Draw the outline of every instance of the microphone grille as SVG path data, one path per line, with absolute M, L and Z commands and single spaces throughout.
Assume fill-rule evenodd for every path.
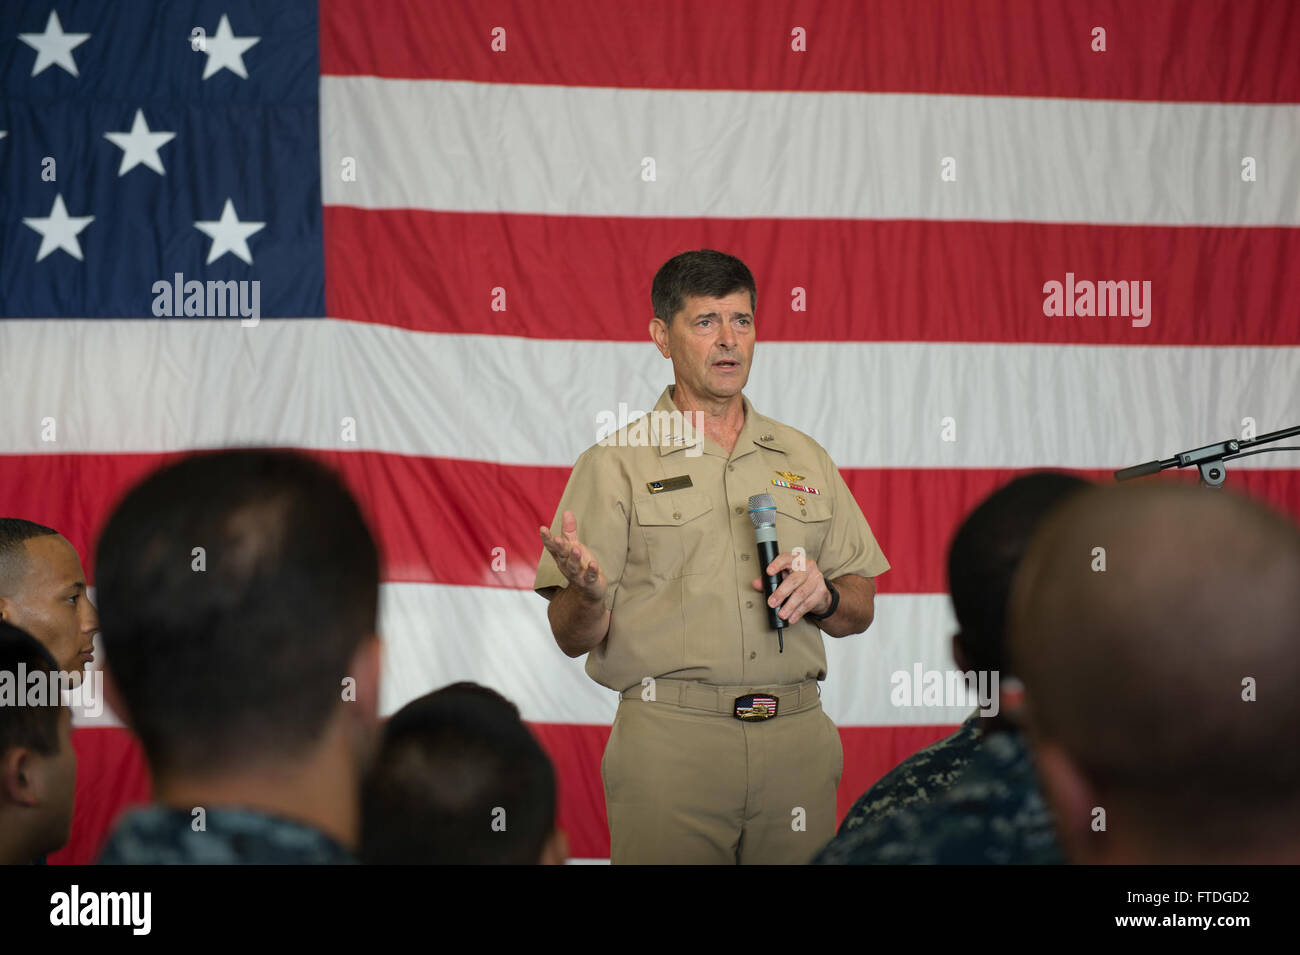
M 774 500 L 770 493 L 761 493 L 748 497 L 749 516 L 755 528 L 775 523 L 774 516 L 776 508 Z

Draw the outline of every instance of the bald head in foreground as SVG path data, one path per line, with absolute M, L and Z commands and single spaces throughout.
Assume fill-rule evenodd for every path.
M 1231 492 L 1156 483 L 1091 490 L 1068 502 L 1037 534 L 1016 577 L 1009 608 L 1012 667 L 1027 687 L 1025 714 L 1043 787 L 1056 813 L 1062 844 L 1071 861 L 1082 863 L 1300 863 L 1300 748 L 1295 744 L 1300 708 L 1300 529 L 1282 516 Z

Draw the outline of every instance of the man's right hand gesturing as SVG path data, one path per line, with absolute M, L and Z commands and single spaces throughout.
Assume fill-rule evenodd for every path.
M 570 510 L 563 511 L 561 527 L 562 535 L 558 538 L 551 535 L 547 527 L 540 525 L 539 530 L 544 545 L 553 558 L 560 571 L 569 582 L 571 589 L 575 589 L 587 602 L 603 601 L 607 590 L 607 581 L 589 549 L 578 540 L 576 518 Z
M 546 526 L 539 527 L 542 541 L 569 585 L 554 593 L 548 608 L 548 618 L 558 646 L 570 657 L 580 656 L 599 644 L 608 633 L 611 611 L 604 605 L 608 587 L 606 579 L 590 551 L 578 540 L 576 516 L 566 509 L 562 516 L 560 538 L 553 537 Z

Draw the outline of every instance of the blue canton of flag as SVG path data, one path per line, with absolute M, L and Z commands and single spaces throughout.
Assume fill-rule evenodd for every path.
M 176 313 L 178 275 L 187 283 L 259 282 L 261 316 L 324 316 L 324 277 L 319 145 L 319 70 L 317 6 L 303 0 L 156 3 L 151 0 L 0 2 L 0 313 L 4 317 L 143 318 Z M 168 282 L 165 297 L 154 287 Z

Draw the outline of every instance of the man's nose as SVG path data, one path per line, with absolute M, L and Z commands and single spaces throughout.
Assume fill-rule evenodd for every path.
M 86 604 L 88 608 L 88 612 L 83 627 L 83 632 L 90 633 L 97 632 L 100 628 L 99 620 L 96 608 L 87 599 Z

